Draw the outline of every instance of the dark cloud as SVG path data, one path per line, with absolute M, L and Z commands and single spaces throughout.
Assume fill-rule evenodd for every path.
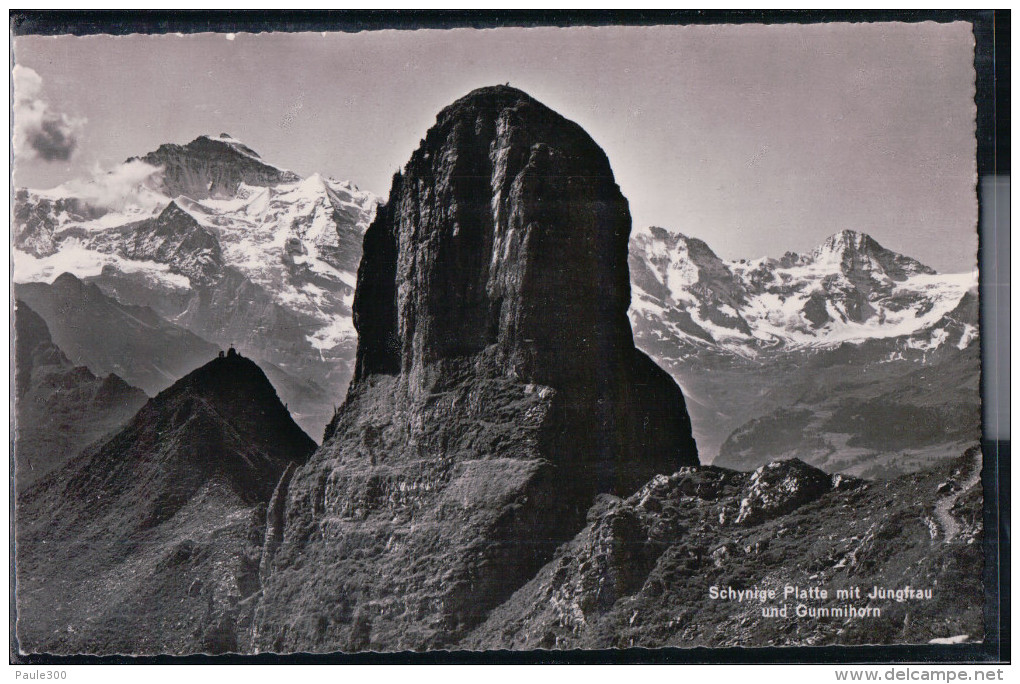
M 28 143 L 41 159 L 48 161 L 65 161 L 70 159 L 77 145 L 77 136 L 73 127 L 61 117 L 44 118 L 37 130 L 28 132 Z
M 38 158 L 48 162 L 68 161 L 73 156 L 85 120 L 71 117 L 52 110 L 47 102 L 39 97 L 43 82 L 34 70 L 18 65 L 13 69 L 15 97 L 14 117 L 15 127 L 15 153 L 23 157 Z

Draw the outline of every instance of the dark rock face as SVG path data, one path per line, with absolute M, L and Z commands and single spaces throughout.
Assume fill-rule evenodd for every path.
M 316 445 L 291 419 L 263 372 L 249 360 L 235 354 L 207 363 L 154 398 L 119 432 L 89 450 L 21 495 L 16 513 L 19 644 L 24 651 L 62 653 L 112 653 L 219 652 L 237 649 L 237 633 L 251 616 L 250 597 L 259 589 L 259 568 L 265 532 L 266 507 L 285 472 L 295 464 L 304 462 Z
M 157 218 L 127 228 L 126 232 L 134 228 L 131 242 L 127 243 L 124 253 L 131 258 L 173 264 L 173 270 L 189 277 L 194 285 L 208 284 L 216 279 L 223 267 L 221 247 L 215 235 L 208 229 L 202 226 L 174 201 L 169 203 Z
M 163 167 L 161 191 L 172 197 L 183 195 L 196 199 L 234 194 L 241 183 L 258 186 L 264 186 L 300 180 L 296 175 L 263 162 L 254 151 L 227 136 L 216 138 L 202 135 L 186 145 L 166 144 L 142 157 L 133 157 L 127 161 L 139 160 L 154 166 Z
M 584 438 L 590 467 L 602 469 L 600 487 L 634 489 L 654 474 L 697 461 L 680 388 L 635 348 L 627 315 L 630 293 L 627 250 L 631 216 L 604 154 L 581 128 L 511 87 L 481 88 L 444 110 L 392 188 L 388 204 L 367 232 L 354 309 L 359 345 L 354 385 L 376 375 L 397 375 L 399 397 L 410 404 L 423 401 L 446 382 L 448 361 L 470 359 L 472 374 L 548 386 L 557 392 L 556 408 L 589 425 L 590 431 L 576 430 L 571 439 Z
M 16 486 L 19 492 L 63 465 L 83 448 L 127 422 L 149 398 L 140 389 L 130 386 L 113 373 L 100 379 L 83 366 L 76 367 L 52 341 L 45 321 L 21 301 L 17 301 L 15 315 L 15 442 Z
M 366 234 L 354 308 L 359 344 L 355 374 L 346 402 L 328 426 L 324 446 L 289 481 L 281 536 L 255 620 L 253 648 L 273 651 L 437 648 L 453 644 L 519 586 L 583 525 L 583 516 L 597 491 L 630 493 L 653 475 L 698 462 L 681 391 L 668 376 L 634 347 L 626 311 L 630 302 L 626 251 L 631 217 L 604 154 L 582 129 L 515 89 L 497 87 L 475 91 L 444 110 L 391 189 L 389 199 Z

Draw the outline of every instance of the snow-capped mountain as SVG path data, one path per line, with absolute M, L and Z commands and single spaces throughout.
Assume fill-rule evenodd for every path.
M 217 137 L 201 136 L 186 145 L 166 144 L 143 156 L 129 159 L 128 163 L 139 161 L 153 167 L 163 168 L 156 186 L 164 195 L 174 197 L 183 195 L 196 199 L 211 197 L 226 197 L 235 195 L 241 184 L 260 186 L 270 186 L 301 181 L 298 175 L 267 163 L 254 151 L 228 134 L 222 133 Z
M 106 293 L 124 304 L 149 306 L 165 318 L 222 347 L 232 343 L 264 364 L 276 384 L 307 388 L 295 393 L 278 388 L 285 400 L 294 404 L 295 416 L 311 434 L 320 434 L 349 378 L 356 338 L 350 314 L 363 234 L 374 214 L 378 199 L 350 183 L 316 175 L 305 178 L 267 163 L 241 142 L 223 133 L 220 137 L 203 136 L 185 145 L 161 145 L 154 153 L 130 159 L 113 172 L 87 182 L 73 182 L 48 190 L 16 190 L 14 214 L 14 283 L 52 282 L 65 271 L 96 284 Z
M 105 295 L 126 306 L 147 306 L 163 319 L 223 348 L 232 343 L 262 366 L 299 424 L 310 434 L 320 436 L 350 378 L 356 345 L 351 309 L 363 236 L 379 202 L 352 184 L 316 175 L 304 179 L 262 160 L 251 148 L 226 135 L 200 137 L 185 145 L 164 145 L 88 182 L 70 182 L 51 190 L 16 190 L 14 208 L 14 283 L 52 282 L 65 272 L 98 286 Z M 810 253 L 732 261 L 721 260 L 704 241 L 654 227 L 632 235 L 629 260 L 632 284 L 631 320 L 637 345 L 669 371 L 683 387 L 703 461 L 710 461 L 725 447 L 728 465 L 756 467 L 762 458 L 796 454 L 823 467 L 847 470 L 826 454 L 847 452 L 838 444 L 856 443 L 854 435 L 832 438 L 833 426 L 867 432 L 867 412 L 828 400 L 842 393 L 868 403 L 881 398 L 887 415 L 920 416 L 943 399 L 937 382 L 915 392 L 917 374 L 952 367 L 955 378 L 978 376 L 976 273 L 939 274 L 915 260 L 882 247 L 868 235 L 850 230 L 835 234 Z M 784 441 L 758 439 L 793 414 L 806 426 Z M 955 400 L 956 436 L 965 435 L 972 415 L 968 394 Z M 890 455 L 863 451 L 849 470 L 888 464 Z M 926 442 L 910 463 L 922 461 L 935 448 Z M 845 409 L 858 418 L 832 419 Z M 95 367 L 97 376 L 117 370 Z M 903 430 L 891 423 L 884 432 Z M 46 321 L 57 331 L 63 323 Z
M 832 236 L 809 254 L 786 253 L 783 257 L 724 262 L 702 241 L 655 227 L 632 237 L 630 263 L 633 286 L 631 316 L 638 337 L 680 341 L 681 347 L 722 349 L 747 357 L 772 351 L 829 347 L 875 339 L 910 338 L 915 349 L 950 343 L 965 346 L 976 337 L 976 321 L 951 332 L 938 324 L 977 286 L 977 272 L 942 275 L 913 259 L 888 250 L 864 233 L 846 230 Z
M 939 274 L 912 258 L 889 251 L 863 232 L 838 232 L 809 253 L 730 261 L 721 260 L 704 241 L 655 227 L 632 235 L 629 259 L 632 283 L 631 317 L 636 343 L 674 376 L 684 390 L 702 460 L 749 470 L 775 458 L 798 457 L 828 470 L 879 476 L 915 469 L 966 447 L 979 437 L 980 413 L 977 386 L 979 371 L 977 273 Z

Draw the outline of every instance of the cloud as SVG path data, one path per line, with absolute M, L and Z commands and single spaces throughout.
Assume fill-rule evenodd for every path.
M 38 73 L 27 67 L 16 65 L 12 72 L 14 87 L 14 139 L 15 155 L 27 158 L 38 158 L 48 162 L 67 161 L 73 156 L 86 120 L 69 116 L 52 110 L 47 102 L 40 97 L 43 82 Z
M 15 98 L 18 103 L 24 100 L 31 100 L 37 98 L 41 90 L 42 84 L 42 80 L 38 73 L 31 69 L 20 65 L 15 65 L 12 72 L 15 91 Z
M 138 160 L 132 160 L 118 165 L 108 172 L 97 166 L 93 168 L 92 177 L 88 180 L 75 180 L 69 181 L 61 186 L 66 193 L 79 197 L 89 205 L 119 211 L 131 206 L 152 210 L 165 206 L 168 199 L 158 191 L 163 169 Z

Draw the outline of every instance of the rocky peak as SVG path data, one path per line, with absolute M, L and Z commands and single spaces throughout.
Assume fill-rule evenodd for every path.
M 232 630 L 245 600 L 257 591 L 260 545 L 266 533 L 266 507 L 285 472 L 306 460 L 316 444 L 295 424 L 257 364 L 235 353 L 214 359 L 147 402 L 128 422 L 27 491 L 20 502 L 18 524 L 20 587 L 44 587 L 46 606 L 33 604 L 36 589 L 20 595 L 20 640 L 41 651 L 62 653 L 101 652 L 163 653 L 176 650 L 219 652 L 237 649 Z M 115 380 L 101 386 L 100 391 L 119 391 Z
M 400 396 L 410 403 L 420 402 L 447 383 L 449 364 L 469 359 L 474 374 L 555 388 L 565 409 L 591 425 L 585 431 L 593 461 L 613 461 L 623 488 L 633 487 L 655 473 L 697 461 L 682 397 L 674 382 L 634 347 L 629 320 L 630 286 L 627 259 L 631 215 L 604 153 L 582 129 L 515 88 L 499 86 L 476 90 L 444 109 L 393 185 L 388 202 L 367 231 L 353 310 L 360 341 L 352 392 L 376 374 L 399 376 Z M 648 397 L 657 396 L 665 409 L 652 429 L 658 434 L 647 442 L 635 425 L 649 420 L 627 389 L 638 376 L 645 380 Z
M 242 183 L 255 186 L 267 186 L 298 181 L 300 177 L 289 171 L 283 170 L 262 161 L 257 153 L 242 143 L 230 137 L 202 135 L 185 145 L 163 144 L 156 150 L 141 157 L 131 157 L 128 162 L 138 160 L 163 169 L 161 190 L 170 197 L 185 196 L 197 199 L 219 196 L 233 196 Z
M 89 455 L 79 474 L 70 482 L 69 491 L 97 486 L 105 491 L 111 500 L 138 487 L 151 489 L 154 495 L 146 514 L 139 519 L 139 525 L 153 518 L 166 519 L 211 479 L 230 488 L 236 496 L 247 502 L 267 502 L 284 470 L 293 462 L 303 462 L 316 445 L 294 422 L 261 369 L 251 360 L 235 354 L 211 360 L 150 400 L 124 428 Z M 95 476 L 100 476 L 105 484 L 96 485 Z
M 189 224 L 193 223 L 197 225 L 197 221 L 176 199 L 168 204 L 159 215 L 159 219 L 164 223 L 170 223 L 176 221 L 181 221 Z
M 395 176 L 388 200 L 366 232 L 353 307 L 359 342 L 355 379 L 319 450 L 290 480 L 281 543 L 273 558 L 256 629 L 256 649 L 414 649 L 447 647 L 529 577 L 556 548 L 583 526 L 585 512 L 598 492 L 630 493 L 654 475 L 698 462 L 682 392 L 668 375 L 634 348 L 626 312 L 630 297 L 627 260 L 630 215 L 604 153 L 581 128 L 514 88 L 478 89 L 442 111 L 403 171 Z M 340 613 L 325 607 L 344 604 Z
M 686 291 L 693 290 L 704 296 L 732 306 L 739 306 L 744 298 L 741 283 L 735 278 L 728 265 L 701 239 L 690 237 L 678 232 L 670 232 L 659 227 L 636 235 L 633 241 L 631 267 L 633 271 L 645 268 L 642 260 L 654 266 L 653 277 L 672 295 L 680 295 Z M 634 281 L 644 289 L 641 278 L 635 276 Z M 660 288 L 652 285 L 653 292 Z
M 860 251 L 864 251 L 872 248 L 878 244 L 873 239 L 865 233 L 849 229 L 845 229 L 828 237 L 822 245 L 814 251 L 817 253 L 832 252 L 841 253 L 848 249 Z
M 93 296 L 102 296 L 101 292 L 96 284 L 87 283 L 72 274 L 68 272 L 64 272 L 53 281 L 52 287 L 58 295 L 63 298 L 68 298 L 70 302 L 79 303 L 86 298 Z
M 115 373 L 111 373 L 103 378 L 96 394 L 95 401 L 100 405 L 113 405 L 120 401 L 125 397 L 140 394 L 142 392 L 130 385 Z
M 750 475 L 744 496 L 740 503 L 740 509 L 734 521 L 737 524 L 749 525 L 784 514 L 805 503 L 814 500 L 833 487 L 833 479 L 824 472 L 805 463 L 799 459 L 771 462 L 759 468 Z
M 475 354 L 491 346 L 498 373 L 535 382 L 550 381 L 578 359 L 633 346 L 626 314 L 629 298 L 626 246 L 630 214 L 604 154 L 577 125 L 566 120 L 517 89 L 502 86 L 477 90 L 442 111 L 420 147 L 395 182 L 386 209 L 370 230 L 355 306 L 356 323 L 367 333 L 361 336 L 357 381 L 376 371 L 401 370 L 417 391 L 427 391 L 420 374 L 427 365 L 443 358 Z M 396 307 L 393 312 L 375 305 L 384 288 Z M 396 267 L 392 274 L 379 268 L 384 261 Z M 577 268 L 562 268 L 566 260 Z
M 129 243 L 122 245 L 126 255 L 132 258 L 170 264 L 172 271 L 185 275 L 199 283 L 208 283 L 217 279 L 223 267 L 222 249 L 216 234 L 186 210 L 176 200 L 170 202 L 157 218 L 138 223 Z
M 241 153 L 251 157 L 260 158 L 259 154 L 243 143 L 232 136 L 228 133 L 220 133 L 219 136 L 214 137 L 210 135 L 203 135 L 198 139 L 205 139 L 224 144 Z
M 270 452 L 280 449 L 306 455 L 316 446 L 293 421 L 264 372 L 254 361 L 237 353 L 232 348 L 228 352 L 195 370 L 158 395 L 153 401 L 157 409 L 195 399 L 205 404 L 230 423 L 234 429 L 249 442 Z
M 873 274 L 877 277 L 886 276 L 894 280 L 901 281 L 911 275 L 922 274 L 935 274 L 934 270 L 913 259 L 886 249 L 868 234 L 852 230 L 844 230 L 831 236 L 808 257 L 808 262 L 816 264 L 830 264 L 848 277 L 855 278 L 862 274 Z
M 658 299 L 670 305 L 693 306 L 695 315 L 704 322 L 699 325 L 688 317 L 678 323 L 694 336 L 703 339 L 712 339 L 704 326 L 714 326 L 718 329 L 728 329 L 742 335 L 751 335 L 749 325 L 738 313 L 747 301 L 748 294 L 747 287 L 733 272 L 729 264 L 718 257 L 703 240 L 655 227 L 635 235 L 631 242 L 629 259 L 632 281 L 644 294 Z

